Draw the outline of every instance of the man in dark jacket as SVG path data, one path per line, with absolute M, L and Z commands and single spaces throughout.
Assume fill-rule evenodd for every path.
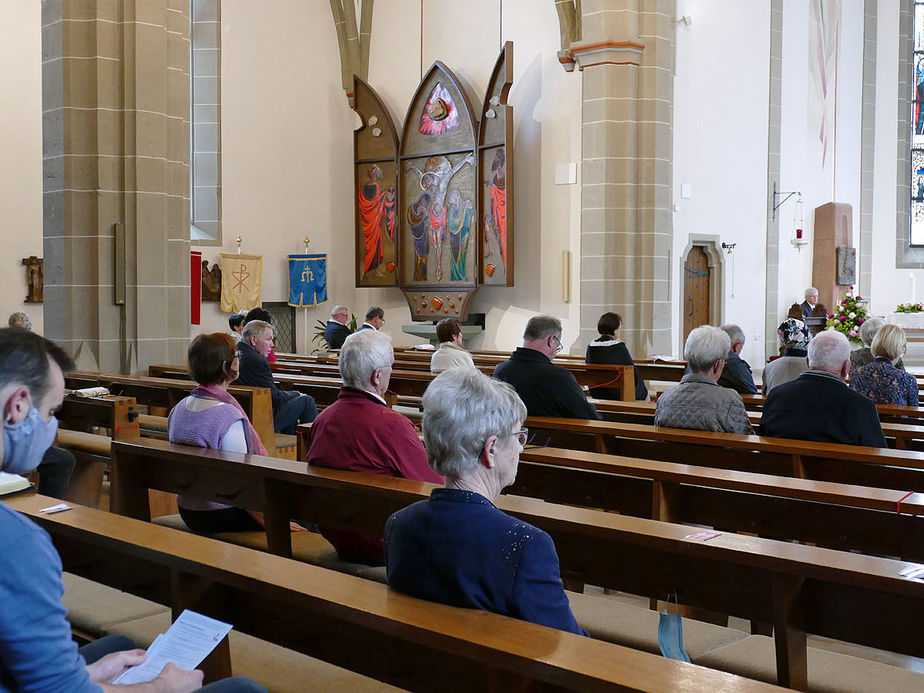
M 741 394 L 758 394 L 749 364 L 739 357 L 745 343 L 745 336 L 743 330 L 736 324 L 726 324 L 720 328 L 728 334 L 731 344 L 729 351 L 726 358 L 726 363 L 718 381 L 720 386 L 732 389 Z
M 338 349 L 342 348 L 344 341 L 353 332 L 346 326 L 349 316 L 349 312 L 346 306 L 338 305 L 331 310 L 331 319 L 328 320 L 325 331 L 324 338 L 331 349 Z
M 294 436 L 297 423 L 312 422 L 317 415 L 317 407 L 311 396 L 293 391 L 282 391 L 275 384 L 267 356 L 272 346 L 274 333 L 271 325 L 261 320 L 254 320 L 246 324 L 238 346 L 239 364 L 239 377 L 231 384 L 269 388 L 271 395 L 275 431 Z
M 767 436 L 878 447 L 887 447 L 875 404 L 868 398 L 848 388 L 845 382 L 850 366 L 850 348 L 846 337 L 840 332 L 829 330 L 818 334 L 808 344 L 808 370 L 799 375 L 795 380 L 775 386 L 768 394 L 762 416 L 760 433 Z
M 561 322 L 553 316 L 537 316 L 530 319 L 524 331 L 523 346 L 514 351 L 510 359 L 499 365 L 494 371 L 494 377 L 512 385 L 527 408 L 528 417 L 540 416 L 585 419 L 597 419 L 601 418 L 570 371 L 552 364 L 551 359 L 561 351 Z
M 819 295 L 818 289 L 814 287 L 810 287 L 805 290 L 804 295 L 805 299 L 800 306 L 803 314 L 803 318 L 812 317 L 814 312 L 815 305 L 818 303 Z

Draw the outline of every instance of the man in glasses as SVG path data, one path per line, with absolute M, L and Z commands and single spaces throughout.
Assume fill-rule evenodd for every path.
M 494 377 L 513 386 L 527 408 L 528 417 L 541 416 L 584 419 L 601 419 L 594 407 L 588 400 L 573 374 L 566 369 L 553 364 L 552 360 L 562 349 L 561 335 L 562 329 L 560 320 L 552 316 L 540 315 L 529 319 L 523 337 L 523 346 L 513 352 L 510 359 L 498 366 L 493 373 Z
M 347 307 L 342 305 L 337 305 L 330 311 L 331 318 L 328 320 L 325 331 L 324 338 L 331 349 L 338 349 L 342 348 L 344 341 L 352 332 L 347 325 L 349 317 L 349 312 Z

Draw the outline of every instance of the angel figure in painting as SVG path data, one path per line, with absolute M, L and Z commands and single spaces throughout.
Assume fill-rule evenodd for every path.
M 473 213 L 473 204 L 471 200 L 463 200 L 458 189 L 453 188 L 448 194 L 448 217 L 447 224 L 450 235 L 450 246 L 452 257 L 450 269 L 450 280 L 467 280 L 466 261 L 470 230 Z
M 496 150 L 492 166 L 492 178 L 488 184 L 490 201 L 490 212 L 485 216 L 486 228 L 494 234 L 497 240 L 500 250 L 504 267 L 507 268 L 506 217 L 506 179 L 505 150 L 501 148 Z
M 394 240 L 396 208 L 396 198 L 394 187 L 384 190 L 380 188 L 379 182 L 383 177 L 383 173 L 378 165 L 372 163 L 367 172 L 367 179 L 360 191 L 358 201 L 364 244 L 364 274 L 376 268 L 383 259 L 383 227 L 389 239 Z
M 421 196 L 417 203 L 408 209 L 408 217 L 415 239 L 415 253 L 418 249 L 416 238 L 422 227 L 416 229 L 411 221 L 412 217 L 420 219 L 420 224 L 428 225 L 429 246 L 436 252 L 436 261 L 435 280 L 442 281 L 442 246 L 445 239 L 445 230 L 447 219 L 447 213 L 444 204 L 449 183 L 455 174 L 466 164 L 474 165 L 474 156 L 469 154 L 453 166 L 447 157 L 440 155 L 429 157 L 422 172 L 412 161 L 405 162 L 405 171 L 416 172 L 421 190 L 425 192 L 429 198 L 428 215 L 424 216 L 420 206 L 426 196 Z

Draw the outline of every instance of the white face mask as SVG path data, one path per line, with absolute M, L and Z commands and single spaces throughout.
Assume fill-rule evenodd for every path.
M 49 421 L 45 421 L 36 407 L 32 406 L 27 417 L 22 421 L 16 424 L 5 422 L 3 428 L 4 452 L 1 470 L 15 474 L 25 474 L 34 470 L 40 463 L 45 453 L 51 446 L 55 439 L 58 428 L 58 421 L 53 415 Z

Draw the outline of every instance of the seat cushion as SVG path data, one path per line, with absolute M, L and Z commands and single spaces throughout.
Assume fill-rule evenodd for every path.
M 170 611 L 167 607 L 156 603 L 86 579 L 70 573 L 64 573 L 62 577 L 65 588 L 63 602 L 68 611 L 68 619 L 74 628 L 88 635 L 100 637 L 108 633 L 113 626 L 119 623 L 155 615 L 169 615 Z
M 301 693 L 306 690 L 335 692 L 346 691 L 396 691 L 400 689 L 317 659 L 233 630 L 230 635 L 231 662 L 233 674 L 248 677 L 264 686 L 272 693 Z M 164 632 L 170 627 L 171 619 L 169 612 L 120 624 L 111 632 L 131 638 L 140 647 L 147 647 L 157 635 Z
M 611 598 L 566 592 L 577 622 L 594 638 L 654 653 L 660 653 L 657 637 L 659 616 L 656 611 L 627 604 Z M 683 637 L 684 649 L 693 660 L 705 653 L 749 637 L 744 632 L 691 619 L 683 618 Z
M 808 676 L 809 690 L 820 693 L 904 693 L 915 690 L 924 690 L 924 674 L 844 654 L 808 647 Z M 773 639 L 766 636 L 750 636 L 733 644 L 708 652 L 697 658 L 691 657 L 697 664 L 776 684 L 775 649 Z

